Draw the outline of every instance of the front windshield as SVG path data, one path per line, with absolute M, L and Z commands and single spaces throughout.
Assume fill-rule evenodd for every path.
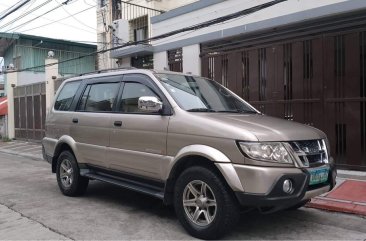
M 256 110 L 234 95 L 224 87 L 216 82 L 205 78 L 173 74 L 160 73 L 156 75 L 160 80 L 163 85 L 168 91 L 182 109 L 192 112 L 222 112 L 245 113 L 258 113 Z

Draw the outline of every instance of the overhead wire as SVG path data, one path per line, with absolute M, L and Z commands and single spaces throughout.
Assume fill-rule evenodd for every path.
M 199 29 L 205 28 L 210 26 L 216 24 L 223 22 L 246 15 L 259 11 L 277 4 L 287 1 L 288 0 L 274 0 L 269 2 L 259 5 L 237 12 L 230 14 L 217 18 L 202 23 L 196 24 L 191 26 L 176 30 L 163 34 L 143 40 L 139 41 L 135 41 L 126 43 L 122 45 L 113 47 L 112 48 L 104 49 L 94 52 L 79 56 L 79 57 L 67 59 L 57 63 L 53 63 L 26 68 L 13 71 L 16 72 L 20 72 L 30 70 L 37 68 L 52 66 L 53 65 L 71 61 L 91 56 L 98 54 L 103 53 L 122 48 L 126 47 L 150 42 L 151 41 L 157 40 L 165 38 L 181 33 L 189 31 L 195 31 Z
M 23 18 L 29 14 L 37 10 L 51 2 L 53 1 L 51 0 L 49 0 L 47 1 L 24 13 L 12 20 L 5 24 L 1 26 L 0 25 L 0 29 L 4 29 L 3 28 L 8 26 Z
M 94 34 L 96 33 L 79 27 L 74 25 L 72 25 L 65 23 L 59 22 L 64 19 L 58 20 L 55 21 L 55 20 L 42 16 L 41 17 L 41 18 L 49 21 L 53 21 L 51 23 L 42 25 L 31 29 L 22 30 L 21 32 L 25 32 L 30 31 L 34 29 L 37 29 L 42 27 L 45 26 L 52 24 L 53 22 L 57 22 L 59 24 L 73 28 L 84 31 L 90 33 Z M 33 15 L 35 14 L 29 13 L 32 11 L 28 11 L 29 15 Z M 0 5 L 6 6 L 8 5 L 5 5 L 0 3 Z M 11 26 L 14 24 L 9 25 Z M 36 1 L 34 0 L 34 2 L 32 4 Z M 20 29 L 19 27 L 18 29 Z
M 68 11 L 66 10 L 64 6 L 62 6 L 63 10 L 71 17 L 76 21 L 82 25 L 91 29 L 95 31 L 96 31 L 96 29 L 84 23 L 75 17 L 76 14 L 72 14 Z M 58 3 L 60 2 L 58 0 L 54 0 Z
M 58 23 L 59 23 L 59 22 L 72 17 L 73 16 L 69 16 L 56 20 L 52 20 L 54 21 L 38 26 L 28 29 L 20 31 L 22 32 L 26 32 L 36 29 L 51 25 L 51 24 Z M 90 7 L 89 7 L 83 10 L 73 14 L 73 15 L 77 15 L 81 13 L 85 12 L 95 7 L 95 5 Z M 93 33 L 95 32 L 91 32 L 91 31 L 80 28 L 77 29 L 83 30 L 87 32 Z M 70 26 L 72 26 L 71 24 Z
M 4 11 L 4 15 L 2 16 L 0 16 L 0 21 L 2 20 L 11 14 L 18 10 L 32 0 L 26 0 L 22 2 L 22 1 L 23 0 L 19 1 L 8 9 Z M 20 2 L 20 5 L 17 6 L 17 4 L 19 4 Z M 12 9 L 13 8 L 15 9 Z
M 18 29 L 36 20 L 37 19 L 38 19 L 44 15 L 45 15 L 61 7 L 71 1 L 72 0 L 67 0 L 57 6 L 47 11 L 41 15 L 39 15 L 31 19 L 24 23 L 12 28 L 7 30 L 9 33 L 9 31 Z

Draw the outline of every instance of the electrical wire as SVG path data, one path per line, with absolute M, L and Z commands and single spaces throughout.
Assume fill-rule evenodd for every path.
M 21 72 L 31 70 L 36 68 L 47 67 L 57 64 L 59 64 L 71 61 L 80 59 L 98 54 L 99 54 L 126 47 L 140 44 L 149 43 L 150 41 L 157 40 L 165 38 L 181 33 L 189 31 L 195 31 L 199 29 L 205 28 L 215 24 L 221 23 L 229 20 L 253 13 L 283 2 L 288 0 L 274 0 L 269 2 L 247 9 L 224 16 L 207 21 L 202 23 L 176 30 L 163 34 L 143 40 L 139 41 L 130 42 L 123 44 L 123 45 L 101 50 L 83 55 L 79 56 L 79 57 L 67 59 L 59 62 L 36 66 L 22 69 L 13 71 L 14 72 Z
M 31 19 L 24 23 L 12 28 L 7 30 L 8 33 L 9 31 L 18 29 L 30 23 L 43 16 L 44 15 L 45 15 L 63 6 L 63 5 L 67 5 L 71 0 L 67 0 L 65 1 L 61 4 L 60 4 L 57 6 L 47 11 L 41 15 L 35 17 Z
M 62 20 L 57 20 L 54 22 L 59 22 L 57 23 L 59 24 L 73 28 L 90 33 L 94 34 L 96 33 L 79 27 L 77 26 L 72 25 L 60 22 L 57 21 L 61 21 Z M 55 20 L 42 16 L 41 18 L 46 20 L 49 21 L 53 21 Z M 19 32 L 26 32 L 31 30 L 33 29 L 28 29 L 24 31 L 23 30 Z M 42 27 L 43 27 L 43 25 L 41 26 L 33 28 L 36 29 Z M 28 10 L 30 6 L 34 3 L 35 3 L 36 0 L 32 0 L 35 1 L 29 6 L 27 10 Z M 30 15 L 34 15 L 35 17 L 35 14 L 29 13 Z M 0 3 L 0 5 L 7 6 L 5 5 Z M 11 27 L 13 24 L 10 25 L 10 26 Z M 47 25 L 49 24 L 45 24 L 45 26 Z M 13 33 L 14 35 L 14 32 Z
M 11 14 L 18 10 L 32 0 L 26 0 L 18 6 L 15 6 L 21 2 L 21 1 L 18 2 L 5 11 L 4 15 L 0 17 L 0 21 L 2 20 Z M 15 9 L 12 9 L 13 8 Z
M 82 22 L 74 16 L 77 14 L 70 14 L 70 12 L 66 10 L 64 6 L 62 6 L 63 10 L 71 17 L 76 21 L 80 23 L 80 24 L 93 30 L 96 31 L 96 29 Z M 58 0 L 55 0 L 56 2 L 60 4 Z
M 57 20 L 55 20 L 49 23 L 45 24 L 35 27 L 28 29 L 20 31 L 22 32 L 26 32 L 36 29 L 44 27 L 52 24 L 57 23 L 61 21 L 72 17 L 73 16 L 68 16 Z M 95 5 L 88 8 L 78 12 L 73 15 L 77 15 L 84 12 L 89 10 L 95 7 L 95 6 Z M 85 31 L 92 33 L 95 33 L 87 30 L 86 30 Z M 85 30 L 83 29 L 79 28 L 80 30 Z
M 53 1 L 51 0 L 49 0 L 45 2 L 40 5 L 36 6 L 38 7 L 33 8 L 30 10 L 22 14 L 16 18 L 5 24 L 1 26 L 0 25 L 0 29 L 1 29 L 12 24 L 28 15 L 29 14 L 37 10 L 51 2 Z

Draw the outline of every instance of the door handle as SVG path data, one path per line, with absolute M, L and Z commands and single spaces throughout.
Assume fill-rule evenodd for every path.
M 114 124 L 114 126 L 119 127 L 123 126 L 122 125 L 122 121 L 115 121 Z
M 78 123 L 78 118 L 73 118 L 72 121 L 74 123 Z

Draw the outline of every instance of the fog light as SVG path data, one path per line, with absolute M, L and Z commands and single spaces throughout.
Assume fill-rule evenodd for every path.
M 291 193 L 293 190 L 293 185 L 291 180 L 287 179 L 286 179 L 283 184 L 283 191 L 286 193 Z

